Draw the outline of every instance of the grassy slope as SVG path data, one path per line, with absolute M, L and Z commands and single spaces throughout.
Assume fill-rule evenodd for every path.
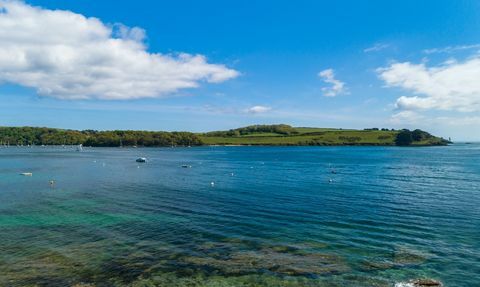
M 395 145 L 394 141 L 398 131 L 340 130 L 342 129 L 309 128 L 305 128 L 295 128 L 299 134 L 286 136 L 281 134 L 269 133 L 255 133 L 239 136 L 227 136 L 223 137 L 215 136 L 199 135 L 201 139 L 205 144 L 212 145 Z M 441 139 L 436 137 L 422 142 L 415 142 L 411 145 L 433 145 L 441 143 Z

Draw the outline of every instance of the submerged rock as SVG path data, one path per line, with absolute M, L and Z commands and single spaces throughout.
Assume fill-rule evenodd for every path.
M 363 287 L 388 287 L 388 285 L 365 284 L 357 285 L 345 284 L 334 279 L 328 279 L 324 277 L 319 278 L 291 277 L 277 276 L 273 274 L 253 274 L 238 276 L 233 276 L 213 275 L 207 276 L 200 274 L 188 277 L 180 277 L 175 273 L 165 273 L 149 278 L 142 278 L 128 286 L 133 287 L 214 287 L 282 287 L 344 287 L 348 286 Z
M 284 252 L 291 250 L 280 248 L 273 248 L 269 249 L 262 249 L 259 251 L 235 251 L 222 258 L 208 256 L 206 257 L 197 257 L 193 256 L 184 258 L 184 263 L 194 265 L 206 270 L 215 271 L 229 275 L 238 275 L 256 273 L 264 271 L 272 272 L 281 275 L 298 276 L 315 275 L 336 274 L 345 272 L 350 269 L 341 258 L 335 255 L 314 253 L 302 254 Z
M 422 253 L 418 251 L 409 249 L 404 247 L 401 247 L 396 249 L 393 255 L 393 262 L 397 265 L 418 265 L 424 263 L 427 259 L 428 255 Z
M 360 267 L 361 269 L 366 271 L 379 270 L 385 270 L 390 269 L 395 267 L 395 264 L 391 262 L 387 261 L 370 261 L 364 260 L 366 261 L 362 261 Z
M 395 284 L 395 287 L 443 287 L 443 284 L 439 281 L 432 279 L 414 279 L 416 280 L 412 280 L 406 283 L 399 283 Z
M 359 266 L 362 270 L 366 271 L 385 270 L 395 268 L 400 268 L 413 266 L 420 265 L 426 262 L 429 257 L 429 255 L 419 251 L 415 250 L 402 246 L 395 248 L 393 252 L 388 256 L 373 258 L 361 261 Z
M 324 242 L 314 241 L 306 241 L 298 244 L 301 246 L 304 246 L 308 248 L 319 249 L 324 249 L 328 247 L 328 244 Z
M 265 245 L 260 247 L 260 252 L 270 252 L 283 253 L 299 255 L 307 255 L 310 253 L 307 253 L 305 249 L 300 246 L 290 245 Z
M 439 281 L 431 279 L 417 279 L 412 281 L 414 287 L 440 287 L 444 285 Z

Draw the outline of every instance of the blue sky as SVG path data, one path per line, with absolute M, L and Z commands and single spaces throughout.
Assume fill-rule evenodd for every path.
M 16 126 L 21 125 L 82 129 L 127 129 L 204 131 L 233 128 L 256 123 L 285 123 L 298 126 L 357 128 L 377 127 L 400 128 L 421 128 L 442 136 L 460 140 L 480 140 L 480 83 L 479 37 L 480 19 L 480 1 L 157 1 L 47 1 L 39 0 L 23 2 L 0 0 L 0 51 L 4 56 L 0 56 L 0 125 Z

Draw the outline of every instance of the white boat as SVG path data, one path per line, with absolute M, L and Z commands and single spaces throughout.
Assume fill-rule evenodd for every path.
M 144 157 L 139 157 L 141 158 L 137 158 L 136 161 L 137 162 L 142 162 L 143 163 L 147 161 L 148 160 Z
M 20 175 L 26 176 L 30 176 L 34 175 L 30 172 L 22 172 L 24 173 L 20 173 Z
M 76 151 L 83 151 L 83 146 L 84 145 L 80 144 L 78 146 L 77 144 Z

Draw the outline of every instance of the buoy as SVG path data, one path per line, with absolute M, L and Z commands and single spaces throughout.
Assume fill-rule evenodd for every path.
M 212 181 L 211 183 L 210 183 L 212 187 L 216 184 Z
M 234 173 L 232 171 L 231 176 L 234 176 Z

